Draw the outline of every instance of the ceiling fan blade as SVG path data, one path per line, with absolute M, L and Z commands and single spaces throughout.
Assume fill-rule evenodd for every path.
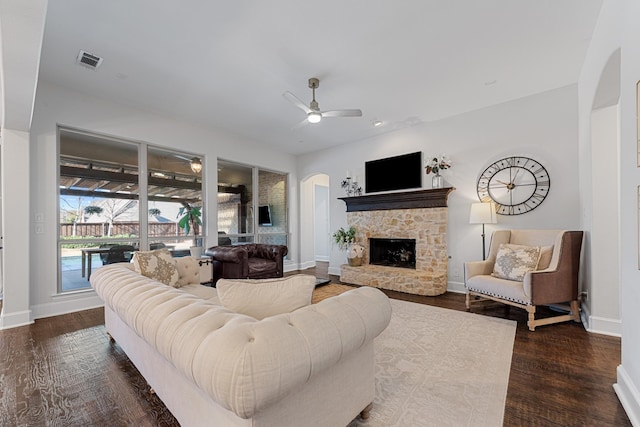
M 307 119 L 306 118 L 291 128 L 291 130 L 295 130 L 301 128 L 305 126 L 309 123 Z
M 321 113 L 323 118 L 326 117 L 361 117 L 362 115 L 362 111 L 358 109 L 349 109 L 345 110 L 335 110 L 325 111 Z
M 297 97 L 295 95 L 288 91 L 287 91 L 283 93 L 283 97 L 288 100 L 299 108 L 303 110 L 307 114 L 312 111 L 309 106 L 308 106 L 302 101 Z

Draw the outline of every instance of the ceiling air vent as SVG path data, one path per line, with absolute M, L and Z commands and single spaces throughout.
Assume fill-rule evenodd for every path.
M 80 50 L 76 62 L 81 65 L 91 69 L 95 70 L 99 67 L 103 60 L 103 58 L 101 58 L 85 51 Z

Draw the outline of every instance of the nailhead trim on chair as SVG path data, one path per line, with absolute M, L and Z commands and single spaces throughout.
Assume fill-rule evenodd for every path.
M 530 302 L 522 301 L 517 299 L 505 297 L 505 296 L 479 290 L 472 288 L 466 288 L 469 290 L 480 294 L 487 295 L 514 302 L 519 304 L 526 305 L 531 305 L 531 303 Z

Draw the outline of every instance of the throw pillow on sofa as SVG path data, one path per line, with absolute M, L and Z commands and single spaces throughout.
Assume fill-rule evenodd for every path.
M 168 249 L 160 249 L 149 251 L 138 251 L 134 253 L 133 262 L 135 271 L 145 276 L 163 283 L 170 286 L 175 286 L 179 279 L 179 275 L 175 260 L 172 256 Z
M 190 284 L 195 284 L 200 283 L 200 274 L 198 261 L 194 257 L 189 256 L 176 259 L 176 266 L 178 271 L 179 277 L 178 281 L 176 282 L 175 287 L 181 287 Z
M 308 275 L 296 275 L 285 278 L 269 279 L 220 279 L 217 283 L 218 296 L 223 306 L 236 312 L 250 316 L 259 320 L 268 317 L 284 313 L 288 313 L 310 304 L 315 286 L 315 277 Z
M 508 280 L 519 281 L 523 281 L 524 277 L 527 272 L 536 270 L 540 257 L 540 247 L 526 246 L 522 245 L 506 244 L 502 243 L 499 248 L 494 266 L 494 270 L 492 276 Z

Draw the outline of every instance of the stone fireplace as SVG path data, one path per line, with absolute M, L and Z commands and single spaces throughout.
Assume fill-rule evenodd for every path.
M 356 242 L 365 247 L 363 266 L 353 267 L 342 264 L 340 278 L 343 282 L 370 286 L 414 294 L 434 296 L 446 292 L 448 263 L 446 238 L 447 224 L 447 197 L 454 188 L 342 198 L 347 204 L 347 219 L 349 226 L 353 226 L 357 229 Z M 381 241 L 391 244 L 381 251 L 378 246 Z

